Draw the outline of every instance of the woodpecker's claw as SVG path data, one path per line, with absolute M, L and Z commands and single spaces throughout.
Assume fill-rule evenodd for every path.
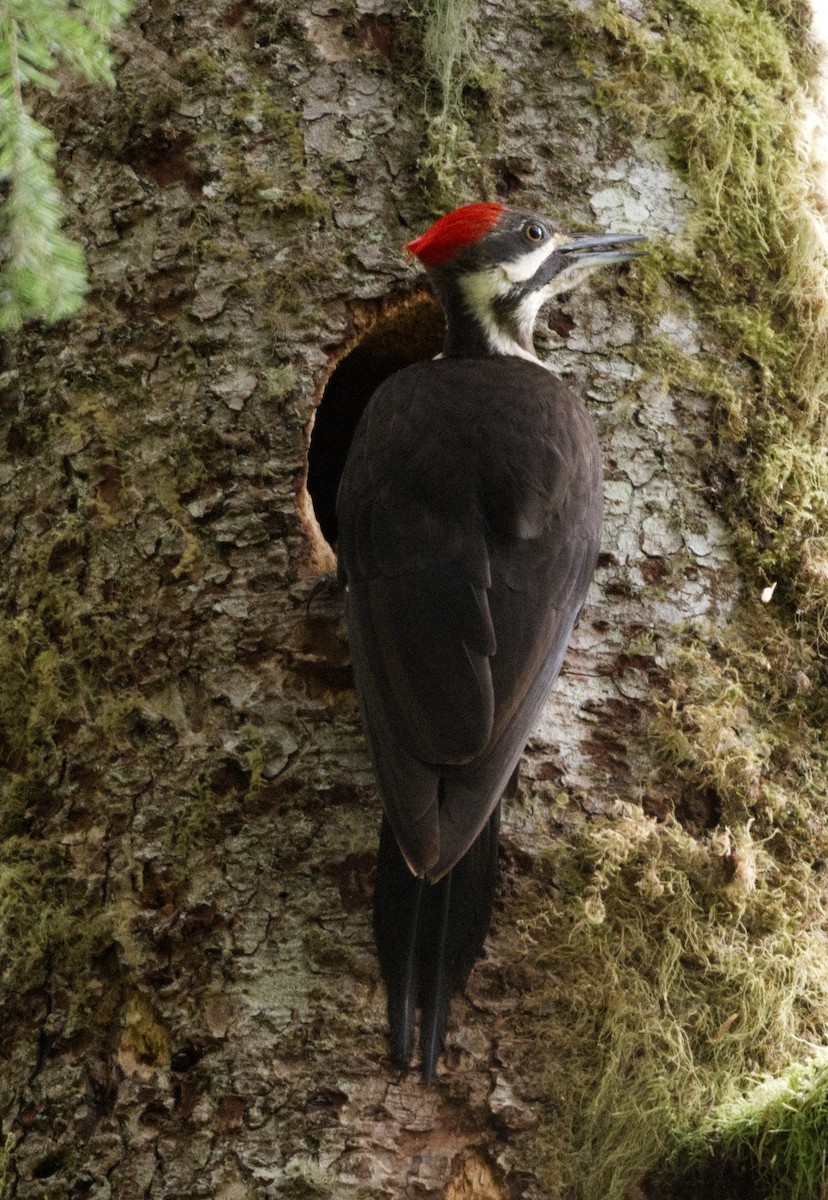
M 327 573 L 320 577 L 314 585 L 306 601 L 306 612 L 309 612 L 314 601 L 321 596 L 326 598 L 339 594 L 343 589 L 343 585 L 335 571 L 331 573 Z

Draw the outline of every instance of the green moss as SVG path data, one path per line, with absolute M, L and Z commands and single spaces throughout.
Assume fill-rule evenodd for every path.
M 264 772 L 265 764 L 265 734 L 262 728 L 248 721 L 240 729 L 238 734 L 239 740 L 236 753 L 249 781 L 244 798 L 245 802 L 254 802 L 260 795 L 266 783 Z
M 203 85 L 212 89 L 218 89 L 224 78 L 224 68 L 221 62 L 203 46 L 198 46 L 185 51 L 178 57 L 178 74 L 183 82 L 192 86 Z
M 0 1196 L 11 1194 L 12 1182 L 12 1155 L 17 1142 L 17 1135 L 9 1131 L 6 1136 L 0 1151 Z
M 259 192 L 260 200 L 276 214 L 287 220 L 303 223 L 320 219 L 328 215 L 330 210 L 330 204 L 312 189 L 305 187 L 295 192 L 287 194 L 279 187 L 268 186 Z M 277 234 L 283 231 L 277 223 L 276 230 Z
M 95 836 L 56 838 L 55 822 L 72 832 L 74 819 L 86 823 L 99 775 L 123 747 L 126 712 L 135 708 L 128 684 L 135 671 L 123 625 L 129 615 L 107 589 L 102 542 L 115 534 L 121 482 L 107 499 L 98 494 L 105 467 L 121 469 L 113 448 L 120 444 L 115 418 L 92 392 L 83 392 L 69 415 L 52 413 L 45 436 L 70 449 L 61 472 L 41 478 L 37 507 L 26 513 L 7 565 L 7 606 L 0 619 L 0 1002 L 11 1002 L 57 974 L 81 1005 L 85 1000 L 84 974 L 108 935 L 101 879 L 87 880 L 83 865 L 97 860 Z M 192 567 L 199 544 L 187 532 L 190 522 L 185 512 L 179 528 L 181 551 L 171 573 L 173 580 Z M 190 458 L 179 460 L 172 444 L 166 464 L 186 475 Z M 157 497 L 166 490 L 164 472 L 155 478 Z M 178 491 L 173 492 L 175 511 L 181 513 Z
M 284 1170 L 281 1186 L 287 1200 L 307 1200 L 334 1195 L 335 1181 L 317 1162 L 307 1156 L 297 1156 L 289 1160 Z
M 304 144 L 299 114 L 283 107 L 265 90 L 244 92 L 236 96 L 230 119 L 233 136 L 222 141 L 222 152 L 226 154 L 229 146 L 230 157 L 222 176 L 222 185 L 228 196 L 258 219 L 267 217 L 276 234 L 293 234 L 298 223 L 317 223 L 329 214 L 330 203 L 318 194 L 308 177 L 305 165 Z M 251 139 L 257 129 L 267 139 L 272 151 L 268 157 L 266 166 L 262 166 Z
M 780 864 L 744 824 L 737 833 L 721 830 L 701 842 L 672 821 L 657 823 L 630 806 L 622 809 L 612 824 L 573 826 L 563 848 L 549 856 L 546 895 L 553 895 L 523 927 L 529 950 L 546 974 L 549 984 L 534 997 L 544 1031 L 543 1050 L 532 1052 L 549 1105 L 549 1119 L 533 1141 L 532 1154 L 552 1195 L 621 1200 L 653 1170 L 676 1158 L 681 1141 L 705 1120 L 715 1103 L 734 1102 L 760 1071 L 777 1071 L 801 1051 L 803 1037 L 818 1038 L 828 999 L 828 967 L 823 952 L 828 910 L 816 901 L 807 863 Z
M 103 928 L 96 904 L 73 874 L 68 852 L 40 840 L 31 830 L 49 807 L 66 765 L 61 740 L 65 730 L 75 730 L 82 749 L 95 753 L 95 733 L 84 725 L 95 699 L 91 678 L 109 639 L 105 620 L 94 617 L 75 589 L 56 570 L 63 556 L 82 560 L 81 547 L 75 545 L 66 529 L 60 526 L 50 535 L 31 540 L 27 568 L 17 587 L 18 616 L 0 616 L 0 829 L 4 835 L 0 849 L 0 993 L 10 999 L 39 984 L 53 959 L 66 971 L 77 970 L 100 942 Z
M 284 365 L 264 368 L 261 373 L 261 377 L 267 389 L 268 395 L 274 399 L 280 399 L 286 396 L 296 387 L 297 377 L 294 369 L 289 363 Z
M 318 247 L 309 239 L 305 246 L 305 254 L 299 252 L 294 260 L 277 273 L 270 269 L 253 272 L 242 286 L 253 302 L 261 319 L 275 335 L 280 336 L 286 331 L 299 327 L 306 328 L 315 319 L 319 319 L 319 313 L 309 307 L 309 298 L 323 291 L 325 284 L 330 282 L 331 274 L 342 265 L 339 255 L 330 252 L 323 258 L 319 256 Z M 278 353 L 279 347 L 274 345 L 274 351 Z
M 719 630 L 703 625 L 689 632 L 669 655 L 673 672 L 647 733 L 656 756 L 688 790 L 713 792 L 720 808 L 721 824 L 737 828 L 747 820 L 764 836 L 776 836 L 782 842 L 790 824 L 801 826 L 804 838 L 809 835 L 811 814 L 821 806 L 828 791 L 828 744 L 824 733 L 828 719 L 826 696 L 820 685 L 820 660 L 812 650 L 757 602 L 745 603 L 739 621 Z
M 79 593 L 71 577 L 72 568 L 83 573 L 85 550 L 75 525 L 69 519 L 48 533 L 29 540 L 25 561 L 21 565 L 16 594 L 17 616 L 0 615 L 0 758 L 7 768 L 35 776 L 47 774 L 61 759 L 55 751 L 55 732 L 60 723 L 83 720 L 93 690 L 89 680 L 113 638 L 107 617 L 92 613 L 88 602 Z
M 210 783 L 203 779 L 196 781 L 187 792 L 180 795 L 175 809 L 164 822 L 162 829 L 162 841 L 165 859 L 170 863 L 174 876 L 186 881 L 190 878 L 194 858 L 204 847 L 222 836 L 221 822 L 222 814 L 226 807 L 216 795 Z
M 83 970 L 94 953 L 103 948 L 108 932 L 108 923 L 94 908 L 81 882 L 73 878 L 68 858 L 60 849 L 26 836 L 5 839 L 0 857 L 0 993 L 7 1004 L 41 985 L 55 963 L 64 978 Z

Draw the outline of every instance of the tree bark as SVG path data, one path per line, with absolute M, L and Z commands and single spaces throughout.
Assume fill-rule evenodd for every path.
M 657 650 L 699 619 L 724 624 L 744 578 L 699 461 L 710 436 L 711 400 L 702 389 L 644 372 L 633 350 L 655 336 L 696 357 L 717 346 L 676 277 L 662 280 L 657 316 L 627 303 L 635 268 L 573 295 L 541 325 L 540 352 L 590 403 L 606 456 L 606 533 L 596 581 L 555 692 L 527 752 L 520 794 L 506 807 L 499 898 L 486 953 L 455 1009 L 438 1085 L 394 1073 L 386 1057 L 384 999 L 373 947 L 369 909 L 380 812 L 352 690 L 340 595 L 312 590 L 334 561 L 306 491 L 307 453 L 317 407 L 338 363 L 360 343 L 379 374 L 433 351 L 439 323 L 400 247 L 434 218 L 440 183 L 428 167 L 421 21 L 401 0 L 156 2 L 139 5 L 116 46 L 117 91 L 68 86 L 42 109 L 63 145 L 60 167 L 90 267 L 92 290 L 83 316 L 52 329 L 32 329 L 8 348 L 3 376 L 2 589 L 0 734 L 4 1015 L 0 1088 L 5 1196 L 243 1200 L 255 1197 L 549 1197 L 533 1158 L 537 1123 L 557 1120 L 537 1082 L 532 1046 L 542 968 L 518 936 L 548 883 L 545 865 L 574 818 L 610 820 L 622 801 L 661 817 L 675 803 L 686 826 L 700 832 L 716 822 L 715 802 L 659 783 L 643 733 L 666 668 Z M 549 213 L 564 227 L 642 232 L 681 243 L 694 205 L 661 140 L 641 137 L 594 104 L 596 86 L 531 0 L 486 0 L 477 14 L 478 58 L 493 74 L 468 78 L 461 102 L 475 155 L 453 180 L 458 204 L 492 188 L 502 200 Z

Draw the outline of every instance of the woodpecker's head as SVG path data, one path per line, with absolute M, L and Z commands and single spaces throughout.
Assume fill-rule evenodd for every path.
M 425 267 L 446 313 L 448 327 L 446 355 L 514 354 L 535 359 L 532 343 L 533 328 L 540 307 L 548 298 L 570 291 L 600 267 L 640 256 L 642 252 L 626 248 L 645 239 L 637 234 L 569 235 L 558 230 L 545 218 L 495 203 L 478 203 L 459 208 L 436 221 L 425 233 L 405 246 Z

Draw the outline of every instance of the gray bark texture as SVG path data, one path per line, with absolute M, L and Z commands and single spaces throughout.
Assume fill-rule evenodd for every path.
M 3 373 L 0 481 L 3 857 L 0 867 L 4 1004 L 0 1041 L 3 1195 L 17 1200 L 338 1197 L 552 1198 L 533 1173 L 536 1127 L 557 1119 L 537 1090 L 534 1022 L 544 974 L 522 932 L 570 816 L 609 820 L 619 801 L 669 808 L 669 789 L 646 795 L 652 768 L 642 733 L 663 666 L 656 648 L 699 619 L 724 622 L 739 582 L 729 536 L 698 466 L 709 437 L 710 400 L 636 366 L 629 347 L 654 334 L 690 357 L 717 348 L 675 279 L 662 283 L 658 314 L 647 328 L 626 306 L 629 272 L 611 272 L 540 320 L 539 351 L 591 406 L 606 457 L 606 535 L 594 586 L 553 697 L 527 751 L 519 793 L 505 811 L 499 895 L 487 950 L 455 1008 L 437 1085 L 391 1071 L 369 910 L 380 813 L 351 682 L 340 595 L 310 593 L 334 561 L 305 490 L 307 452 L 317 406 L 335 365 L 373 328 L 391 367 L 406 360 L 388 340 L 434 327 L 434 312 L 401 248 L 440 212 L 425 160 L 427 125 L 441 102 L 421 57 L 422 19 L 401 0 L 237 0 L 140 3 L 116 43 L 116 91 L 67 84 L 40 109 L 61 142 L 60 173 L 90 268 L 91 292 L 82 316 L 52 329 L 30 329 L 8 348 Z M 594 84 L 558 42 L 534 0 L 485 0 L 470 15 L 489 80 L 468 81 L 462 101 L 479 158 L 461 167 L 456 203 L 490 195 L 544 211 L 569 228 L 630 231 L 681 241 L 694 205 L 661 140 L 619 131 L 594 102 Z M 685 823 L 709 824 L 704 798 Z

